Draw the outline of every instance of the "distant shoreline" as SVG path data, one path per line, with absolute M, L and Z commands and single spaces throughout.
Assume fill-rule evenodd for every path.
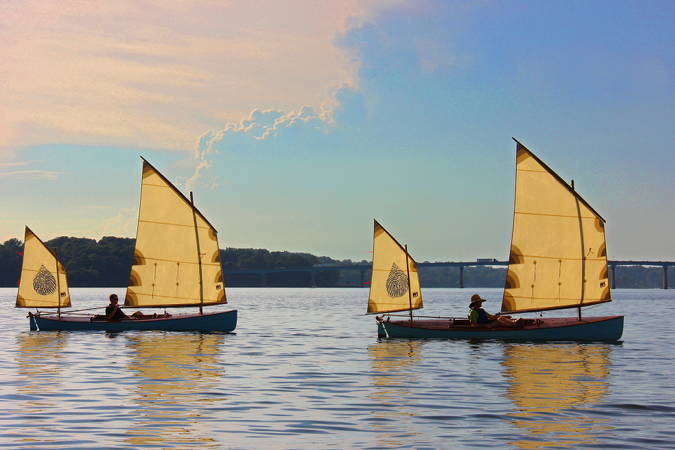
M 275 251 L 247 248 L 227 248 L 219 250 L 225 285 L 229 287 L 326 287 L 357 288 L 366 287 L 370 277 L 370 261 L 337 260 L 329 257 L 300 252 Z M 89 238 L 59 237 L 46 242 L 47 246 L 58 255 L 66 270 L 70 287 L 107 287 L 112 285 L 127 286 L 135 241 L 130 238 L 104 237 L 97 241 Z M 489 266 L 494 260 L 482 259 L 476 261 L 480 266 L 465 266 L 460 274 L 460 267 L 425 266 L 426 262 L 419 262 L 420 280 L 424 288 L 503 288 L 507 271 L 505 266 Z M 609 273 L 611 283 L 612 271 L 616 276 L 615 288 L 639 289 L 662 288 L 664 271 L 662 267 L 628 266 L 618 266 Z M 23 243 L 17 239 L 11 239 L 0 245 L 0 287 L 17 287 L 22 259 Z M 675 268 L 671 267 L 668 273 L 673 274 Z

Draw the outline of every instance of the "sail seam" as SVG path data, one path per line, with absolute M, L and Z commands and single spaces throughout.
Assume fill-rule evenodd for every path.
M 605 259 L 604 257 L 594 258 L 577 258 L 561 257 L 557 256 L 553 257 L 549 256 L 544 256 L 534 255 L 522 254 L 521 257 L 533 258 L 552 259 L 556 260 L 577 261 L 585 260 L 588 261 L 604 261 Z
M 139 219 L 139 222 L 144 223 L 145 223 L 174 226 L 183 227 L 194 229 L 194 225 L 186 225 L 174 223 L 155 221 L 154 221 Z M 198 229 L 208 230 L 212 230 L 211 229 L 210 227 L 202 226 L 197 226 Z
M 562 297 L 538 297 L 520 296 L 512 295 L 513 299 L 540 300 L 556 300 L 560 299 L 562 301 L 577 301 L 580 299 L 577 297 L 570 298 Z M 586 297 L 583 299 L 584 303 L 588 301 L 596 301 L 603 300 L 602 298 L 590 299 Z M 579 304 L 575 304 L 568 306 L 571 308 L 577 307 Z
M 565 215 L 560 214 L 540 213 L 516 211 L 515 211 L 514 214 L 530 215 L 537 216 L 548 216 L 552 217 L 571 218 L 576 219 L 574 220 L 581 219 L 591 219 L 593 220 L 598 219 L 594 216 L 587 216 Z
M 188 264 L 198 265 L 198 262 L 194 262 L 181 260 L 176 260 L 164 259 L 148 257 L 144 257 L 145 260 L 156 261 L 175 263 Z M 220 266 L 220 264 L 218 263 L 202 263 L 202 265 L 216 267 Z M 144 264 L 136 264 L 133 266 L 139 266 Z

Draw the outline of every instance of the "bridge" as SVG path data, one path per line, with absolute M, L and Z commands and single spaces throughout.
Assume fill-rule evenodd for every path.
M 224 277 L 235 275 L 249 275 L 259 277 L 261 286 L 267 286 L 269 275 L 275 274 L 306 272 L 310 275 L 310 286 L 317 286 L 317 274 L 322 272 L 347 270 L 359 272 L 362 287 L 366 281 L 365 276 L 371 269 L 371 264 L 353 264 L 351 265 L 335 265 L 289 268 L 261 269 L 223 270 Z M 675 266 L 675 261 L 628 261 L 609 260 L 608 264 L 611 274 L 611 287 L 616 289 L 616 281 L 615 270 L 617 266 L 662 267 L 662 289 L 669 289 L 668 268 Z M 464 269 L 468 267 L 493 266 L 508 266 L 508 261 L 498 261 L 494 259 L 480 259 L 475 261 L 461 262 L 428 262 L 416 263 L 421 268 L 430 268 L 455 267 L 459 268 L 459 287 L 464 289 Z

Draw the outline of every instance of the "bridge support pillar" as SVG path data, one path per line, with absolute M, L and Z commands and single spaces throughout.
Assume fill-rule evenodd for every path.
M 465 266 L 461 265 L 459 267 L 459 286 L 460 288 L 464 288 L 464 267 Z
M 316 278 L 316 272 L 315 270 L 311 270 L 310 273 L 311 279 L 311 283 L 310 287 L 317 287 Z
M 662 283 L 663 289 L 669 289 L 668 282 L 668 270 L 669 266 L 665 264 L 663 266 L 663 285 Z
M 616 287 L 616 280 L 615 269 L 616 265 L 615 264 L 611 264 L 610 266 L 611 272 L 611 289 L 615 289 Z

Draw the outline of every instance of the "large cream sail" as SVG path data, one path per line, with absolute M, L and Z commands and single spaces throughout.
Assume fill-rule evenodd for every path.
M 71 306 L 66 272 L 64 267 L 53 252 L 26 226 L 25 231 L 23 259 L 16 302 L 16 307 L 23 307 L 62 308 Z
M 575 307 L 611 301 L 607 264 L 604 219 L 563 180 L 531 152 L 521 144 L 517 142 L 515 197 L 512 240 L 507 276 L 501 312 L 537 311 Z
M 163 307 L 180 306 L 193 306 L 226 303 L 226 299 L 216 230 L 199 211 L 193 208 L 189 200 L 153 166 L 144 160 L 141 188 L 141 197 L 133 263 L 125 300 L 125 306 Z
M 376 221 L 374 221 L 373 254 L 373 259 L 368 308 L 368 313 L 378 313 L 402 311 L 422 308 L 423 305 L 417 266 L 416 262 L 396 240 Z

